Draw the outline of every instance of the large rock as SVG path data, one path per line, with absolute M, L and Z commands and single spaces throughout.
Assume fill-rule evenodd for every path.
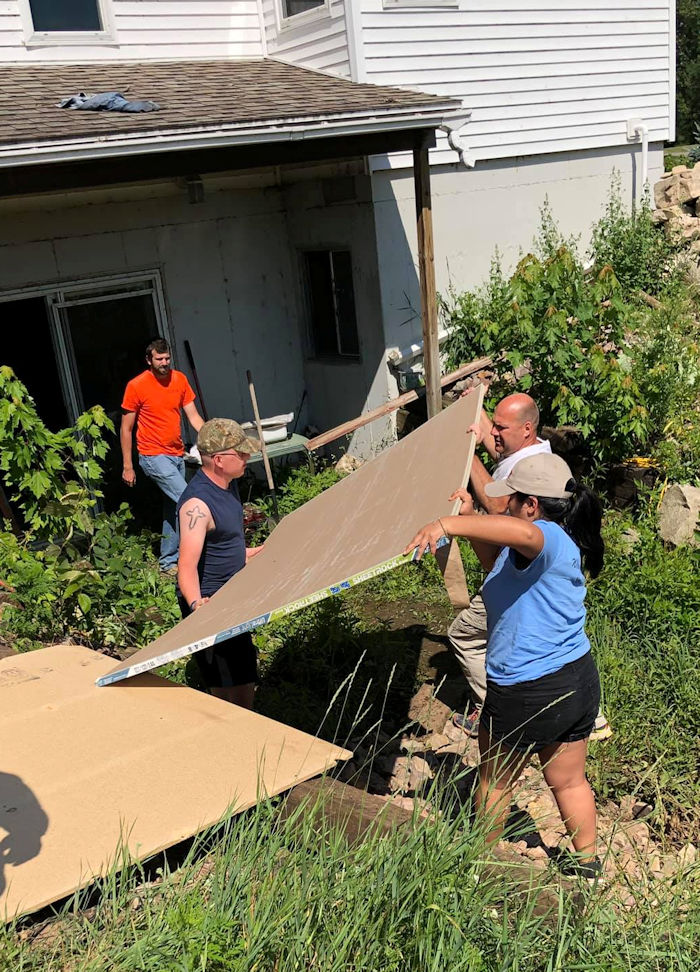
M 684 167 L 675 167 L 671 173 L 667 173 L 654 185 L 654 201 L 657 209 L 666 209 L 691 203 L 700 198 L 700 162 L 691 169 Z
M 441 733 L 445 724 L 446 720 L 450 718 L 452 710 L 434 695 L 434 686 L 425 682 L 411 700 L 408 715 L 409 719 L 417 723 L 429 732 Z
M 686 544 L 693 546 L 700 546 L 696 533 L 700 511 L 700 488 L 688 485 L 673 484 L 666 491 L 660 504 L 659 519 L 659 532 L 662 539 L 675 546 Z

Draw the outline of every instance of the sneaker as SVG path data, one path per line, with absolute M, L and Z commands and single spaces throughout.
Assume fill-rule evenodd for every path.
M 478 734 L 480 715 L 480 710 L 475 708 L 471 713 L 459 713 L 455 712 L 452 716 L 452 720 L 453 724 L 465 732 L 469 736 L 473 738 L 477 738 Z
M 593 730 L 589 737 L 589 741 L 600 741 L 608 739 L 612 736 L 612 729 L 607 719 L 601 711 L 596 718 Z
M 565 849 L 557 858 L 557 865 L 561 873 L 567 876 L 577 876 L 592 882 L 597 882 L 601 880 L 603 876 L 603 872 L 602 863 L 597 856 L 589 859 L 581 859 L 575 854 Z

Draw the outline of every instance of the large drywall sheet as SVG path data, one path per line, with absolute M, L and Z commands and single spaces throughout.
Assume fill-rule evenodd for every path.
M 474 448 L 474 436 L 466 431 L 478 419 L 484 393 L 480 386 L 364 466 L 283 519 L 266 542 L 264 550 L 196 612 L 103 677 L 102 684 L 108 684 L 210 646 L 217 641 L 274 620 L 404 562 L 403 549 L 420 526 L 457 508 L 448 498 L 456 488 L 467 484 Z
M 0 732 L 2 751 L 0 770 L 0 916 L 5 919 L 31 911 L 64 897 L 110 869 L 121 842 L 135 858 L 145 858 L 219 821 L 230 808 L 237 812 L 316 775 L 351 755 L 345 750 L 254 713 L 148 673 L 108 690 L 97 688 L 94 680 L 113 665 L 113 660 L 83 647 L 60 645 L 0 660 Z

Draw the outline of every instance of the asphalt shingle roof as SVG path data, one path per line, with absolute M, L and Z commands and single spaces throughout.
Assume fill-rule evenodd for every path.
M 161 130 L 215 128 L 219 125 L 387 109 L 433 107 L 442 104 L 457 105 L 446 98 L 392 87 L 355 83 L 270 59 L 231 61 L 184 61 L 66 65 L 11 65 L 0 68 L 0 144 L 25 143 L 133 133 L 156 133 Z M 128 99 L 157 101 L 161 111 L 139 114 L 69 110 L 56 107 L 61 99 L 80 92 L 95 94 L 116 90 Z

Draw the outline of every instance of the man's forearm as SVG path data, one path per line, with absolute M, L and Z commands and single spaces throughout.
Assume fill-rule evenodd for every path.
M 132 444 L 132 429 L 122 424 L 120 431 L 120 441 L 124 470 L 133 470 Z
M 180 591 L 184 599 L 191 608 L 194 602 L 201 599 L 201 590 L 199 576 L 196 568 L 193 569 L 185 565 L 179 564 L 177 578 Z
M 498 497 L 494 498 L 487 496 L 485 492 L 485 486 L 494 481 L 479 458 L 474 455 L 471 471 L 469 484 L 479 505 L 489 514 L 500 514 L 504 513 L 507 507 L 507 498 Z

